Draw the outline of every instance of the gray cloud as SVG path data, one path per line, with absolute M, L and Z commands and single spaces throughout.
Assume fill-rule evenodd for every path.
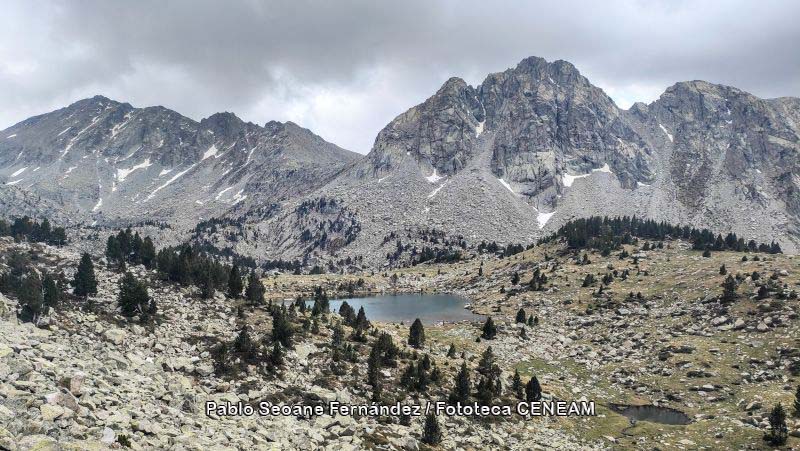
M 800 96 L 800 55 L 795 46 L 800 40 L 800 3 L 780 1 L 637 2 L 625 1 L 562 1 L 557 3 L 413 0 L 404 2 L 334 1 L 259 2 L 173 1 L 106 2 L 84 1 L 23 2 L 5 4 L 0 38 L 0 127 L 98 93 L 139 106 L 161 104 L 197 120 L 218 111 L 232 111 L 244 119 L 259 123 L 271 120 L 293 120 L 341 146 L 360 152 L 368 151 L 378 131 L 397 114 L 429 97 L 449 76 L 459 76 L 476 85 L 489 73 L 501 71 L 530 55 L 569 60 L 624 108 L 634 101 L 652 101 L 672 83 L 695 78 L 736 86 L 763 97 Z

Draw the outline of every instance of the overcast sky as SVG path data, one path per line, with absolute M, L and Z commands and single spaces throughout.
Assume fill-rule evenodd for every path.
M 163 105 L 197 120 L 219 111 L 231 111 L 246 120 L 262 124 L 269 120 L 294 121 L 342 147 L 362 153 L 369 152 L 377 132 L 395 116 L 433 94 L 448 77 L 459 76 L 476 86 L 488 73 L 502 71 L 529 55 L 568 60 L 625 109 L 636 101 L 651 102 L 676 81 L 699 79 L 736 86 L 762 97 L 800 96 L 800 1 L 575 1 L 537 2 L 403 0 L 399 1 L 153 1 L 74 1 L 3 1 L 0 23 L 0 128 L 98 93 L 137 106 Z

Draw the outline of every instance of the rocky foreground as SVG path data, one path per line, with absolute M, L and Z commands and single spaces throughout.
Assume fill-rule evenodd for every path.
M 439 449 L 763 449 L 769 409 L 778 401 L 788 408 L 790 437 L 786 447 L 800 447 L 800 418 L 791 418 L 794 388 L 800 383 L 800 301 L 779 295 L 800 288 L 800 261 L 790 256 L 763 256 L 743 262 L 741 253 L 720 252 L 706 258 L 677 241 L 662 248 L 645 251 L 628 245 L 629 258 L 588 253 L 590 263 L 579 265 L 557 245 L 541 246 L 505 259 L 481 258 L 452 265 L 418 267 L 364 277 L 371 289 L 450 291 L 468 295 L 476 312 L 494 316 L 500 331 L 495 339 L 477 341 L 481 324 L 462 323 L 427 326 L 425 349 L 443 372 L 442 385 L 426 394 L 402 394 L 405 403 L 417 403 L 446 393 L 462 360 L 473 366 L 489 345 L 495 351 L 506 390 L 515 369 L 526 379 L 537 374 L 547 398 L 596 400 L 599 415 L 588 417 L 481 420 L 442 416 L 443 440 Z M 164 283 L 142 267 L 129 268 L 141 279 L 149 280 L 151 296 L 159 303 L 158 319 L 144 325 L 124 319 L 116 313 L 117 273 L 106 270 L 102 263 L 96 266 L 100 292 L 87 303 L 68 300 L 39 328 L 16 321 L 14 299 L 0 299 L 0 450 L 129 448 L 138 449 L 423 449 L 422 418 L 413 418 L 408 426 L 393 418 L 337 416 L 301 417 L 222 417 L 204 412 L 205 401 L 296 403 L 369 403 L 371 392 L 365 381 L 367 351 L 354 342 L 358 358 L 342 372 L 334 372 L 329 349 L 335 315 L 319 322 L 319 330 L 299 333 L 281 371 L 272 374 L 251 365 L 235 377 L 220 375 L 212 352 L 217 342 L 232 342 L 245 323 L 252 328 L 256 341 L 269 333 L 272 321 L 264 307 L 249 307 L 219 294 L 202 301 L 195 290 Z M 611 408 L 615 405 L 658 405 L 684 412 L 691 419 L 688 425 L 669 425 L 643 421 L 633 423 Z M 71 274 L 79 255 L 72 250 L 39 245 L 5 243 L 0 245 L 39 253 L 38 265 Z M 294 297 L 322 281 L 304 276 L 280 276 L 267 279 L 268 298 Z M 722 263 L 731 274 L 744 274 L 734 303 L 719 302 Z M 405 353 L 408 325 L 378 323 L 375 327 L 391 335 Z M 382 370 L 388 392 L 395 395 L 405 356 L 397 367 Z M 519 307 L 539 318 L 536 325 L 514 324 Z M 533 290 L 528 282 L 536 268 L 547 275 L 547 282 Z M 774 289 L 758 300 L 757 286 L 768 279 Z M 616 271 L 618 275 L 599 294 L 602 275 Z M 584 287 L 585 274 L 597 274 L 597 282 Z M 451 343 L 459 350 L 456 358 L 446 356 Z

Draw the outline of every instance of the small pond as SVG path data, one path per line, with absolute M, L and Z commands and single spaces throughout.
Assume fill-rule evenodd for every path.
M 641 421 L 645 421 L 663 424 L 674 425 L 685 425 L 690 423 L 691 419 L 684 413 L 678 410 L 665 407 L 650 405 L 633 406 L 625 405 L 611 405 L 613 410 L 632 420 Z
M 416 318 L 420 318 L 423 323 L 430 324 L 441 322 L 482 321 L 485 317 L 473 313 L 464 307 L 469 302 L 465 298 L 449 294 L 389 294 L 372 296 L 330 300 L 331 310 L 337 312 L 342 303 L 346 300 L 356 312 L 363 306 L 368 319 L 383 322 L 403 322 L 410 324 Z M 313 301 L 309 301 L 307 305 L 313 305 Z

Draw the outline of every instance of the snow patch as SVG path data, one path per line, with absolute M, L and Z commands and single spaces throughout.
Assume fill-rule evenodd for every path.
M 163 169 L 159 174 L 158 178 L 159 177 L 163 176 L 167 174 L 168 174 L 174 170 L 172 169 Z
M 139 169 L 145 169 L 152 166 L 149 158 L 143 162 L 132 167 L 127 169 L 117 169 L 117 180 L 121 183 L 126 179 L 128 175 L 135 171 Z
M 195 200 L 195 203 L 199 205 L 203 205 L 203 202 L 199 200 Z
M 69 167 L 65 173 L 65 175 L 68 174 L 70 174 L 73 170 L 77 168 L 77 166 L 71 166 L 73 167 Z
M 185 170 L 177 174 L 171 178 L 165 183 L 157 188 L 153 191 L 146 197 L 145 202 L 151 200 L 156 194 L 158 192 L 169 185 L 176 180 L 192 169 L 197 164 L 193 164 Z
M 24 179 L 20 179 L 18 180 L 5 183 L 5 185 L 15 185 L 22 181 Z
M 232 205 L 235 205 L 243 201 L 247 198 L 247 195 L 242 195 L 243 189 L 241 189 L 234 195 Z
M 70 126 L 68 127 L 59 133 L 57 136 L 61 136 L 62 135 L 68 131 L 73 127 Z
M 7 139 L 9 139 L 13 138 L 17 136 L 16 134 L 12 134 L 12 135 L 7 136 Z
M 673 143 L 673 135 L 669 133 L 667 129 L 661 124 L 659 122 L 659 126 L 666 135 L 671 143 L 672 141 Z
M 74 144 L 77 139 L 85 132 L 90 128 L 95 125 L 99 118 L 99 116 L 95 116 L 91 121 L 91 123 L 81 130 L 73 137 L 70 140 L 61 155 L 61 159 L 67 154 Z
M 215 145 L 213 145 L 205 152 L 201 161 L 205 160 L 212 157 L 217 158 L 218 150 Z
M 517 195 L 512 188 L 508 182 L 501 178 L 498 178 L 498 181 L 513 194 Z
M 484 129 L 485 121 L 481 121 L 476 125 L 475 132 L 475 136 L 476 138 L 480 136 L 483 133 Z
M 593 169 L 590 173 L 579 175 L 571 175 L 567 173 L 562 174 L 562 182 L 563 186 L 567 187 L 571 187 L 575 180 L 578 179 L 588 177 L 591 173 L 598 172 L 613 174 L 613 172 L 607 162 L 601 168 Z
M 434 168 L 433 173 L 431 176 L 425 177 L 428 182 L 431 183 L 435 183 L 444 178 L 445 178 L 445 176 L 441 176 L 437 174 L 436 168 Z
M 555 213 L 555 211 L 548 213 L 539 212 L 537 215 L 537 219 L 538 225 L 540 229 L 544 228 L 544 227 L 549 220 Z
M 98 201 L 96 205 L 92 208 L 92 212 L 96 212 L 102 205 L 103 204 L 103 200 L 101 196 Z
M 28 168 L 29 167 L 24 167 L 20 169 L 11 174 L 10 178 L 11 177 L 15 177 L 21 174 L 27 170 Z
M 219 200 L 222 195 L 226 192 L 232 189 L 233 189 L 233 187 L 229 187 L 227 188 L 226 188 L 221 191 L 216 195 L 215 200 Z
M 429 199 L 435 196 L 449 181 L 445 181 L 445 182 L 435 189 L 427 196 Z
M 608 163 L 605 163 L 601 168 L 597 169 L 593 169 L 592 172 L 597 172 L 612 173 L 612 172 Z

